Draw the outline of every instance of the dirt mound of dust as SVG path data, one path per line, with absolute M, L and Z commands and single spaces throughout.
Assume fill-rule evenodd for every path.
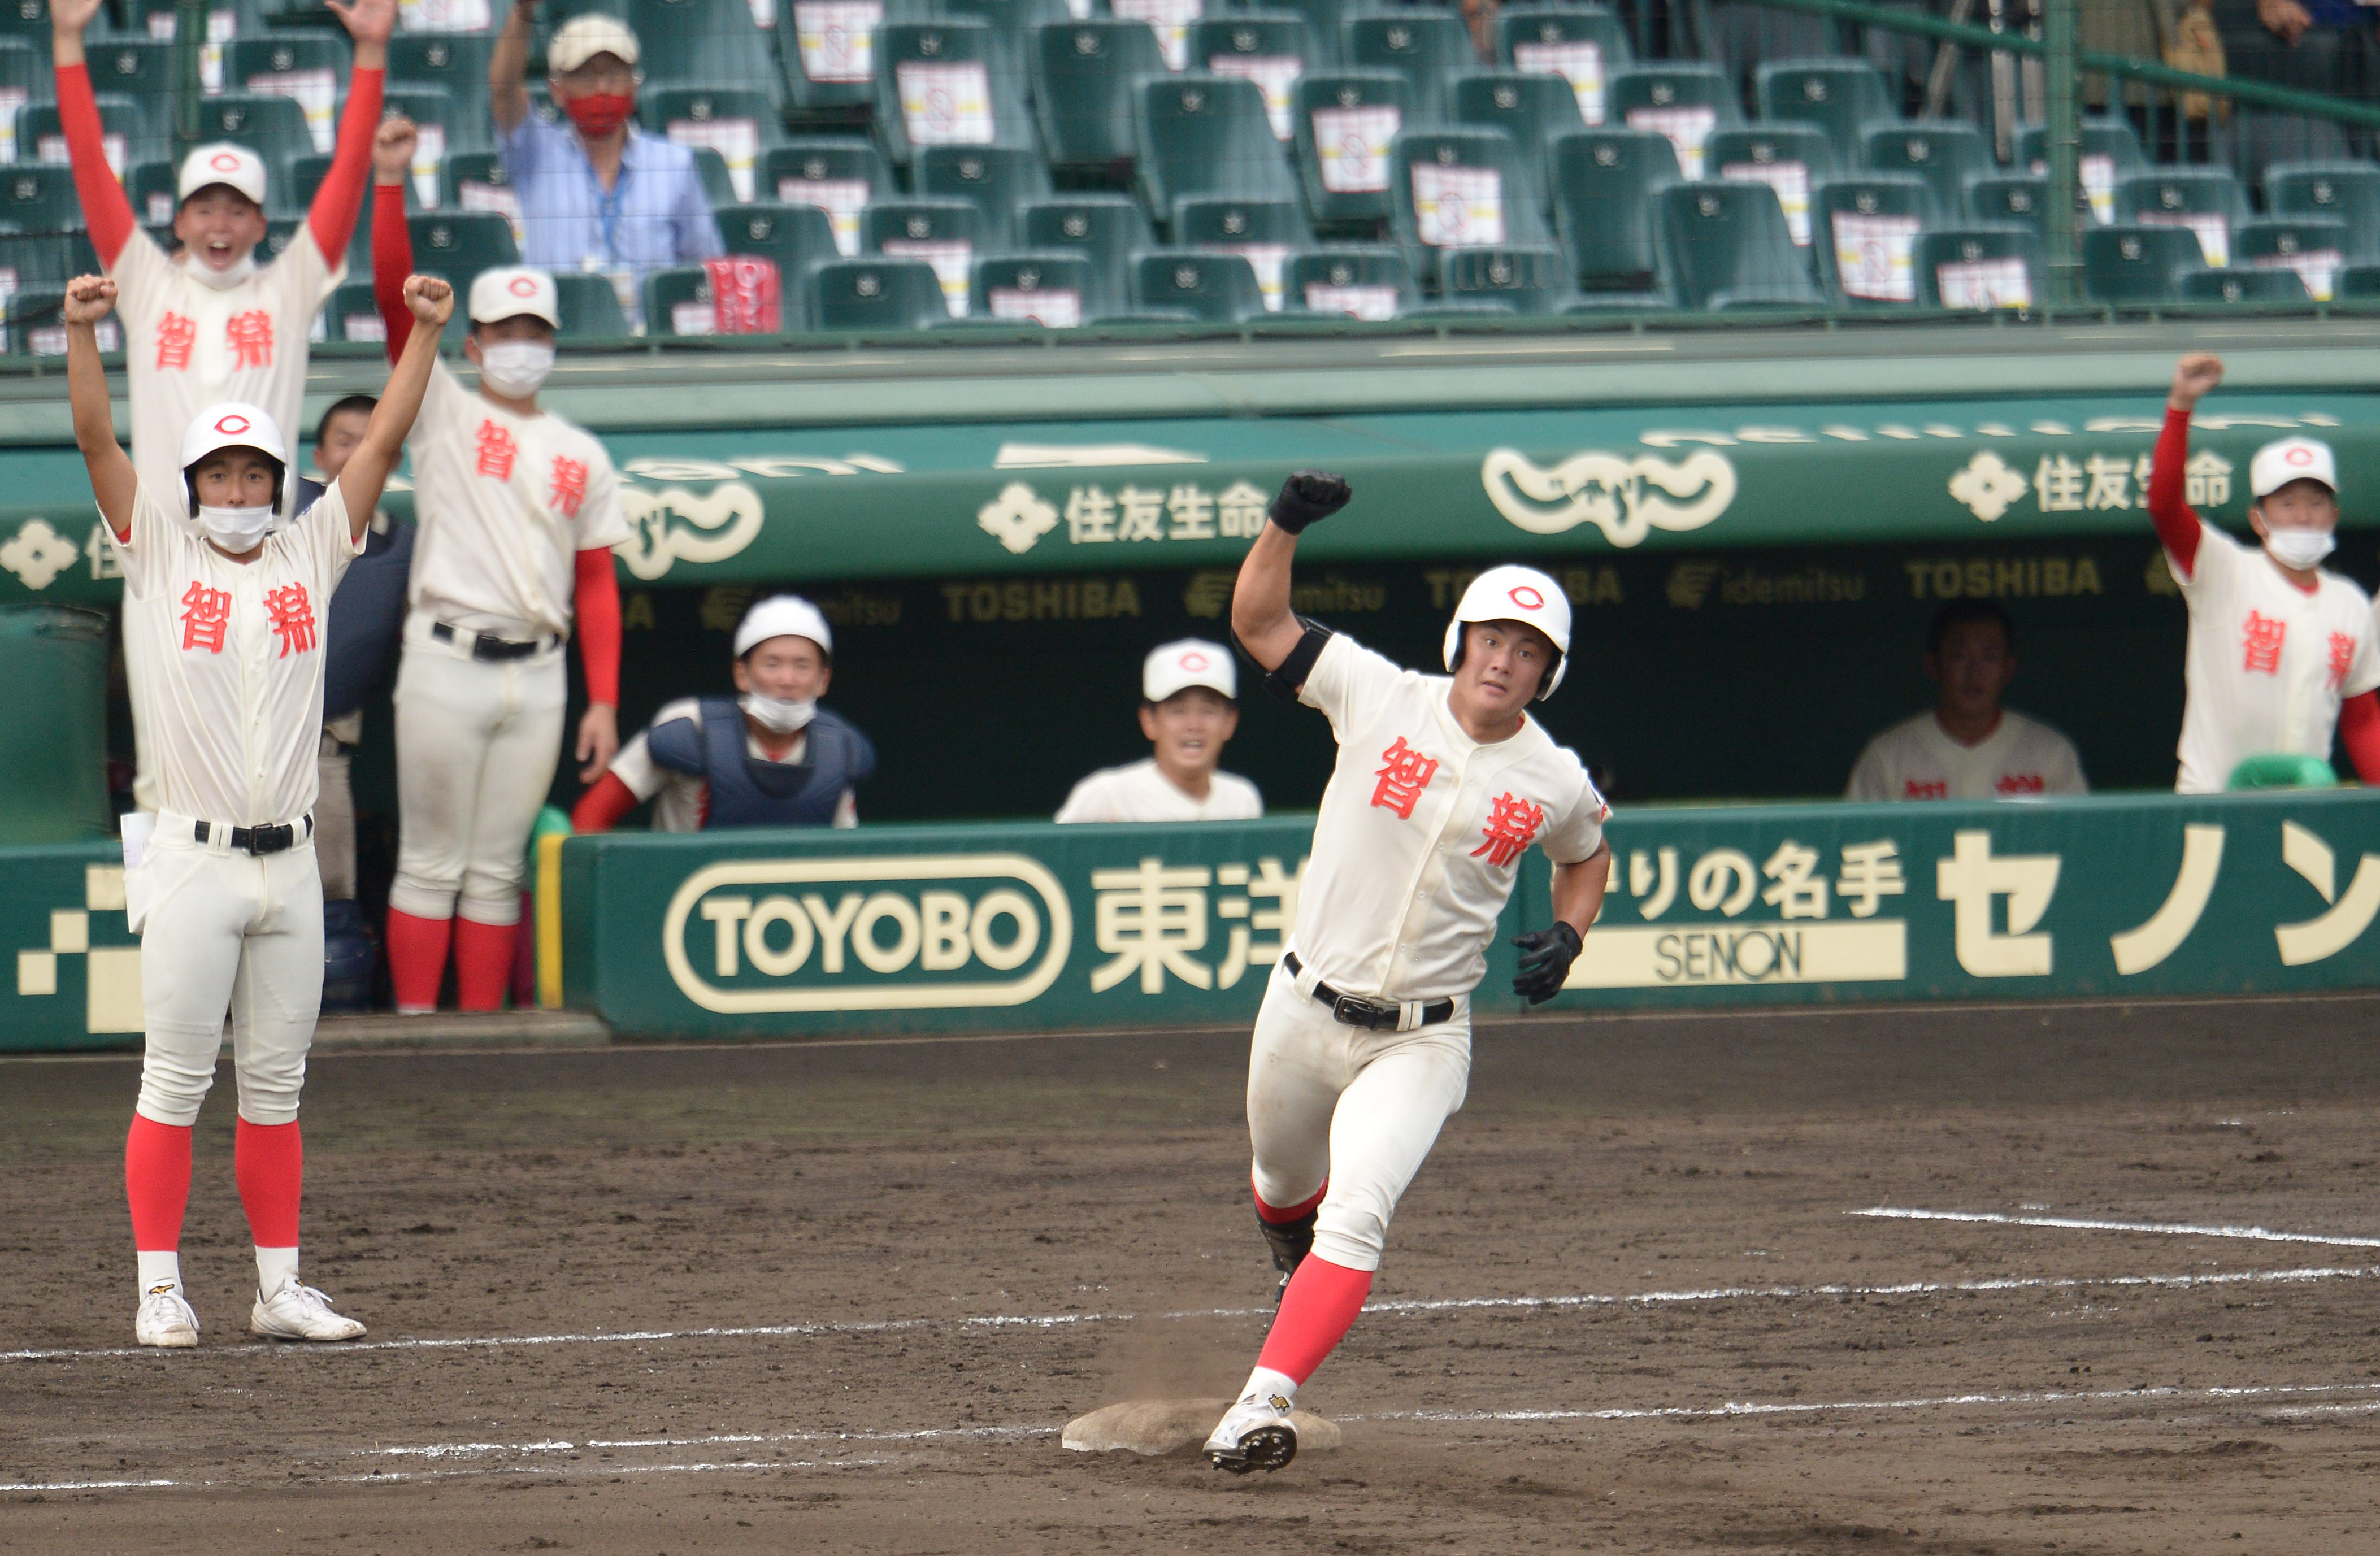
M 1226 1398 L 1130 1401 L 1106 1406 L 1068 1422 L 1061 1437 L 1064 1448 L 1078 1452 L 1129 1451 L 1151 1457 L 1195 1450 L 1202 1444 L 1232 1402 Z M 1337 1449 L 1342 1435 L 1335 1422 L 1305 1411 L 1293 1411 L 1290 1418 L 1297 1432 L 1300 1453 Z

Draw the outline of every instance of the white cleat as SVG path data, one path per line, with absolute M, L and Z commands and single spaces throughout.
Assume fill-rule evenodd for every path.
M 324 1293 L 300 1283 L 293 1274 L 271 1295 L 260 1295 L 251 1313 L 250 1331 L 256 1335 L 272 1339 L 313 1342 L 340 1342 L 358 1338 L 366 1332 L 365 1325 L 335 1313 Z
M 194 1311 L 176 1287 L 162 1286 L 146 1293 L 136 1313 L 136 1339 L 140 1345 L 173 1348 L 195 1347 L 198 1343 L 199 1323 Z
M 1252 1393 L 1240 1399 L 1223 1417 L 1203 1447 L 1205 1455 L 1215 1467 L 1241 1475 L 1255 1470 L 1274 1471 L 1290 1464 L 1297 1450 L 1297 1435 L 1290 1417 L 1291 1402 L 1281 1394 L 1264 1395 Z

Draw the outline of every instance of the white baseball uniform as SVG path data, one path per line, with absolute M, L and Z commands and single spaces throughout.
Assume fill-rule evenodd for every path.
M 442 362 L 434 368 L 411 442 L 416 464 L 418 534 L 395 693 L 401 846 L 390 906 L 418 918 L 442 919 L 456 915 L 498 927 L 517 922 L 527 835 L 549 791 L 560 752 L 567 687 L 564 647 L 571 628 L 575 557 L 577 551 L 612 547 L 629 537 L 613 466 L 600 441 L 552 412 L 518 417 L 463 386 Z M 508 643 L 537 643 L 537 652 L 502 662 L 474 658 L 472 642 L 480 636 Z
M 1096 772 L 1078 782 L 1053 820 L 1058 823 L 1224 821 L 1258 820 L 1263 816 L 1262 800 L 1255 784 L 1244 777 L 1219 771 L 1211 775 L 1208 792 L 1203 799 L 1189 795 L 1166 776 L 1153 758 Z
M 191 1124 L 212 1081 L 226 1011 L 232 1019 L 242 1118 L 270 1126 L 294 1120 L 320 1001 L 322 974 L 322 898 L 309 812 L 315 800 L 323 693 L 323 612 L 351 558 L 359 552 L 338 486 L 269 537 L 256 561 L 236 564 L 212 547 L 143 480 L 138 481 L 128 539 L 111 538 L 124 574 L 126 658 L 144 669 L 132 682 L 137 715 L 148 730 L 158 809 L 154 832 L 128 879 L 128 898 L 140 933 L 147 1043 L 139 1112 L 163 1124 Z M 262 857 L 232 850 L 232 829 L 291 824 L 295 845 Z
M 1467 1088 L 1471 992 L 1485 973 L 1485 953 L 1517 878 L 1519 857 L 1534 843 L 1560 864 L 1584 863 L 1600 848 L 1608 809 L 1574 752 L 1557 746 L 1533 718 L 1510 738 L 1483 747 L 1467 736 L 1448 706 L 1451 679 L 1403 670 L 1343 636 L 1331 637 L 1306 676 L 1300 699 L 1329 716 L 1340 748 L 1320 808 L 1291 946 L 1302 970 L 1274 969 L 1255 1027 L 1247 1096 L 1256 1193 L 1268 1206 L 1295 1206 L 1327 1183 L 1313 1250 L 1336 1265 L 1376 1270 L 1393 1207 Z M 1401 1032 L 1344 1026 L 1313 995 L 1318 985 L 1408 1008 L 1451 997 L 1452 1018 Z
M 664 705 L 646 727 L 621 747 L 609 770 L 640 801 L 655 799 L 650 830 L 664 833 L 688 833 L 701 830 L 708 812 L 710 786 L 700 778 L 662 767 L 650 757 L 648 739 L 651 729 L 682 718 L 701 726 L 700 699 L 688 697 Z M 798 735 L 782 757 L 773 755 L 747 728 L 746 751 L 750 760 L 799 766 L 807 755 L 807 735 Z M 842 830 L 857 826 L 856 793 L 846 786 L 839 799 L 832 825 Z
M 2202 521 L 2202 536 L 2189 577 L 2173 569 L 2191 613 L 2185 663 L 2186 706 L 2180 742 L 2179 793 L 2221 793 L 2237 765 L 2251 756 L 2292 752 L 2329 760 L 2342 700 L 2380 687 L 2380 653 L 2370 601 L 2357 584 L 2325 570 L 2312 591 L 2292 583 L 2261 547 L 2250 547 Z
M 2049 725 L 2004 709 L 1998 728 L 1973 747 L 1961 744 L 1944 731 L 1933 711 L 1920 713 L 1879 734 L 1864 748 L 1851 774 L 1844 797 L 1856 802 L 1940 799 L 1989 800 L 2085 794 L 2088 788 L 2072 742 Z

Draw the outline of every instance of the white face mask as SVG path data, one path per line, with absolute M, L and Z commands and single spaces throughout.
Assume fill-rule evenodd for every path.
M 2265 538 L 2266 547 L 2274 559 L 2285 566 L 2296 570 L 2312 570 L 2335 550 L 2335 536 L 2331 531 L 2297 528 L 2270 529 Z
M 508 341 L 480 346 L 482 383 L 508 398 L 524 399 L 533 395 L 552 370 L 556 355 L 553 346 L 531 341 Z
M 277 513 L 271 505 L 249 507 L 221 507 L 200 504 L 196 521 L 203 534 L 225 551 L 235 553 L 244 553 L 260 544 L 276 526 Z
M 816 699 L 779 699 L 756 692 L 746 692 L 739 697 L 739 706 L 746 714 L 772 733 L 788 735 L 802 729 L 814 718 Z
M 259 268 L 252 249 L 225 270 L 215 270 L 192 252 L 184 265 L 185 271 L 194 281 L 212 289 L 229 290 L 240 286 L 255 275 Z

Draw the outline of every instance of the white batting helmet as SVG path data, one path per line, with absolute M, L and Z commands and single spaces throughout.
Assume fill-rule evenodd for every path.
M 1458 667 L 1463 650 L 1463 628 L 1465 624 L 1509 620 L 1524 623 L 1544 634 L 1555 646 L 1559 657 L 1534 699 L 1542 701 L 1559 687 L 1567 672 L 1572 626 L 1571 605 L 1560 586 L 1545 573 L 1519 565 L 1501 565 L 1482 572 L 1469 584 L 1447 627 L 1443 650 L 1444 664 L 1451 673 Z
M 284 492 L 288 457 L 282 432 L 269 412 L 246 402 L 221 402 L 201 412 L 185 430 L 180 449 L 180 463 L 193 516 L 198 505 L 191 468 L 209 455 L 225 448 L 241 447 L 254 449 L 276 464 L 273 506 L 279 508 Z
M 734 640 L 734 655 L 739 660 L 757 644 L 780 636 L 798 636 L 810 639 L 830 656 L 833 653 L 832 629 L 822 613 L 808 600 L 790 594 L 768 597 L 751 606 L 738 626 Z

